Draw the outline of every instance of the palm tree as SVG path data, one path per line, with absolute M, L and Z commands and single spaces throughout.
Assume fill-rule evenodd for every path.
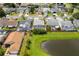
M 53 4 L 49 4 L 48 7 L 51 8 L 55 6 L 55 3 L 51 3 Z
M 72 18 L 71 16 L 69 19 L 73 25 L 76 30 L 77 30 L 77 29 L 73 22 L 74 20 L 73 16 Z
M 0 9 L 0 17 L 5 17 L 6 15 L 6 14 L 2 8 L 1 6 Z

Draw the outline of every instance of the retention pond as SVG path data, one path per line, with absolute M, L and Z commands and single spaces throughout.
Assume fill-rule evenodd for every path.
M 79 56 L 79 40 L 48 40 L 50 41 L 46 41 L 42 43 L 42 47 L 44 51 L 45 49 L 45 53 L 46 51 L 49 55 L 54 56 Z

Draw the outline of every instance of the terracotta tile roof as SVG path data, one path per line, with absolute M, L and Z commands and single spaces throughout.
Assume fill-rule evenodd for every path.
M 4 43 L 5 44 L 9 43 L 9 42 L 13 41 L 13 39 L 16 33 L 14 32 L 12 32 L 12 34 L 11 32 Z
M 10 43 L 10 42 L 14 42 L 8 49 L 9 53 L 12 53 L 10 54 L 15 53 L 17 54 L 21 45 L 24 34 L 24 32 L 11 32 L 4 43 L 4 45 Z

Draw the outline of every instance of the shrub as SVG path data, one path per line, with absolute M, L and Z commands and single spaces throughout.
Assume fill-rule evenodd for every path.
M 65 14 L 59 11 L 58 13 L 57 11 L 57 15 L 63 17 L 64 15 Z
M 35 34 L 46 34 L 48 32 L 44 29 L 34 29 L 33 32 Z
M 30 49 L 30 46 L 27 45 L 26 48 L 29 49 Z
M 49 26 L 46 27 L 47 31 L 51 31 L 51 27 Z
M 68 15 L 71 15 L 73 13 L 73 9 L 68 9 Z
M 72 16 L 76 19 L 79 19 L 79 11 L 78 13 L 74 13 Z
M 73 13 L 78 13 L 79 12 L 79 8 L 74 8 Z
M 0 56 L 3 56 L 5 52 L 5 51 L 1 46 L 0 44 Z
M 0 17 L 5 17 L 6 15 L 3 9 L 0 7 Z
M 30 45 L 31 44 L 31 40 L 29 38 L 27 41 L 27 45 Z
M 13 3 L 4 3 L 4 6 L 7 6 L 9 8 L 15 8 L 17 6 Z
M 69 20 L 72 21 L 75 19 L 72 17 L 70 17 Z
M 30 49 L 31 39 L 28 39 L 26 43 L 27 44 L 26 47 L 28 49 Z

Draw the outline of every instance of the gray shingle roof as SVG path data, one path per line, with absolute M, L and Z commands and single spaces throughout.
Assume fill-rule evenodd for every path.
M 39 20 L 39 18 L 35 18 L 33 24 L 34 25 L 44 25 L 44 20 Z
M 73 30 L 74 28 L 73 23 L 72 25 L 71 21 L 61 21 L 62 29 L 63 30 Z
M 79 20 L 74 20 L 73 22 L 75 26 L 75 27 L 79 27 Z
M 47 24 L 47 25 L 54 26 L 58 26 L 59 25 L 57 20 L 53 18 L 50 18 L 46 20 Z

